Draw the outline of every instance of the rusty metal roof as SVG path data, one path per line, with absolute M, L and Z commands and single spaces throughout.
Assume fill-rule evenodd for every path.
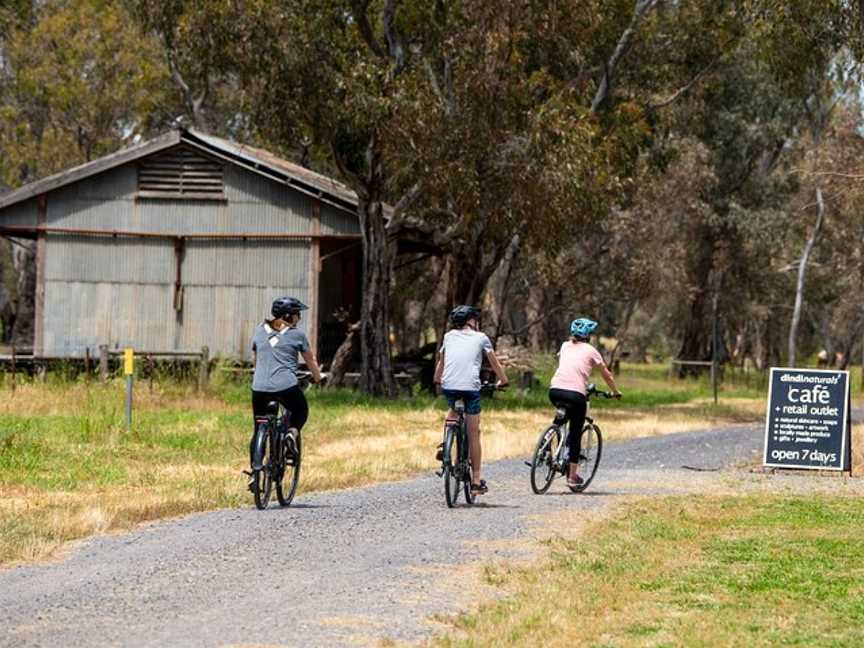
M 263 149 L 237 143 L 190 129 L 177 129 L 143 143 L 121 150 L 98 159 L 30 183 L 10 192 L 0 195 L 0 210 L 10 206 L 125 164 L 181 144 L 192 146 L 212 156 L 220 158 L 298 190 L 351 213 L 356 212 L 357 196 L 349 187 L 330 178 L 283 159 Z

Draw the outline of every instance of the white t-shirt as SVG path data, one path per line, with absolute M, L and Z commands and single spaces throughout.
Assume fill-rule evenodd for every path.
M 451 390 L 476 391 L 481 388 L 480 373 L 484 352 L 491 352 L 493 348 L 490 340 L 487 335 L 469 328 L 451 330 L 445 334 L 441 349 L 444 353 L 444 367 L 442 379 L 442 388 Z

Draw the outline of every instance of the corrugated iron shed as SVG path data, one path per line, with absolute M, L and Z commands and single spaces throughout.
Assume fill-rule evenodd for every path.
M 359 239 L 355 194 L 346 186 L 264 151 L 193 131 L 180 130 L 41 180 L 0 197 L 0 235 L 33 239 L 36 253 L 36 355 L 78 357 L 102 344 L 156 351 L 196 350 L 207 345 L 215 355 L 247 358 L 249 337 L 275 297 L 290 293 L 310 304 L 307 333 L 315 344 L 320 324 L 331 315 L 319 312 L 319 303 L 359 306 L 354 281 L 319 283 L 322 242 Z M 338 266 L 352 272 L 359 270 L 358 247 L 347 245 Z

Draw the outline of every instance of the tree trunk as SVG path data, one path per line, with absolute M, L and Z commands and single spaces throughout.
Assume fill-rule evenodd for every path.
M 392 268 L 392 250 L 386 235 L 379 173 L 374 170 L 369 173 L 371 181 L 367 186 L 367 195 L 359 197 L 358 210 L 363 248 L 363 292 L 362 296 L 360 341 L 362 361 L 360 388 L 362 392 L 371 395 L 393 397 L 396 393 L 390 357 L 389 320 L 389 296 Z
M 678 360 L 705 361 L 710 360 L 711 346 L 710 330 L 706 325 L 710 291 L 709 280 L 713 270 L 715 245 L 713 231 L 708 227 L 701 234 L 699 251 L 688 273 L 692 292 L 689 304 L 688 313 Z M 679 365 L 679 376 L 689 375 L 699 373 L 686 365 Z
M 803 301 L 803 294 L 807 267 L 812 250 L 820 233 L 824 214 L 824 204 L 821 189 L 816 188 L 817 218 L 816 223 L 806 243 L 799 263 L 793 312 L 788 341 L 788 366 L 795 367 L 797 360 L 797 335 Z
M 489 313 L 490 320 L 492 324 L 491 333 L 494 343 L 500 334 L 505 316 L 508 296 L 515 263 L 520 247 L 520 237 L 516 234 L 508 245 L 501 260 L 490 278 L 485 291 L 484 307 Z
M 327 383 L 327 387 L 340 387 L 344 386 L 344 376 L 350 367 L 351 361 L 357 347 L 358 335 L 360 328 L 359 322 L 349 326 L 345 340 L 341 343 L 336 352 L 332 361 Z
M 616 333 L 616 344 L 609 355 L 609 360 L 607 364 L 614 373 L 618 373 L 618 366 L 620 362 L 620 356 L 623 349 L 623 344 L 626 339 L 632 317 L 638 301 L 634 300 L 628 303 L 625 310 L 625 314 L 621 325 Z

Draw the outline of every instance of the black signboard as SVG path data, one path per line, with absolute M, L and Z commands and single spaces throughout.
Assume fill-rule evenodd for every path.
M 849 432 L 849 375 L 847 371 L 834 371 L 803 369 L 771 368 L 763 463 L 764 466 L 827 470 L 848 470 Z

